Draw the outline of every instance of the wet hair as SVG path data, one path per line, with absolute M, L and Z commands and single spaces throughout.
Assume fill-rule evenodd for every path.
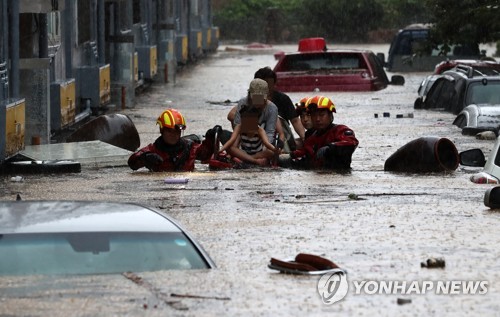
M 277 78 L 277 76 L 275 72 L 269 67 L 263 67 L 256 71 L 254 75 L 254 78 L 257 78 L 265 80 L 266 79 L 272 78 L 276 84 Z
M 298 116 L 302 116 L 300 115 L 308 113 L 310 112 L 305 108 L 299 108 L 299 107 L 295 109 L 296 112 Z
M 239 111 L 241 115 L 247 114 L 258 113 L 259 113 L 259 110 L 256 108 L 250 105 L 244 105 Z

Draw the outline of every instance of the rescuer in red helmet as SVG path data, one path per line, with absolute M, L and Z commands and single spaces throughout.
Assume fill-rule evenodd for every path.
M 305 110 L 311 115 L 312 127 L 313 132 L 305 139 L 303 147 L 295 151 L 290 154 L 291 162 L 291 167 L 304 168 L 350 169 L 351 157 L 359 142 L 356 138 L 353 130 L 346 126 L 333 123 L 334 118 L 333 113 L 337 112 L 335 105 L 329 98 L 322 96 L 316 96 L 308 99 L 305 103 Z
M 309 97 L 303 97 L 300 101 L 295 104 L 295 109 L 296 113 L 300 119 L 301 123 L 304 128 L 305 132 L 304 133 L 304 140 L 308 138 L 314 131 L 311 118 L 310 113 L 306 107 L 306 104 L 309 99 L 312 99 Z M 295 139 L 297 149 L 301 149 L 303 146 L 304 141 L 300 138 L 296 138 L 298 139 Z
M 158 118 L 156 123 L 159 125 L 161 136 L 156 139 L 154 143 L 148 145 L 130 156 L 128 162 L 131 169 L 136 170 L 142 167 L 145 167 L 152 171 L 193 171 L 195 160 L 207 161 L 213 153 L 214 149 L 214 140 L 215 130 L 221 127 L 217 126 L 207 131 L 204 142 L 199 143 L 186 138 L 181 138 L 182 131 L 186 129 L 186 122 L 184 117 L 177 109 L 166 109 Z

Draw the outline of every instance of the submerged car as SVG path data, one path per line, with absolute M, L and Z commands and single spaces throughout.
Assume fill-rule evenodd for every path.
M 459 65 L 451 70 L 446 71 L 437 77 L 425 96 L 421 98 L 421 102 L 415 102 L 415 109 L 439 109 L 453 113 L 457 115 L 467 106 L 473 104 L 500 104 L 500 75 L 486 75 L 470 66 L 463 65 Z
M 394 36 L 389 49 L 388 60 L 385 66 L 389 71 L 396 72 L 409 72 L 432 71 L 435 65 L 442 61 L 453 59 L 478 59 L 482 57 L 482 53 L 477 44 L 469 44 L 465 43 L 447 46 L 440 44 L 431 43 L 430 39 L 432 24 L 411 24 L 402 29 Z
M 171 218 L 155 210 L 138 204 L 103 202 L 73 201 L 0 201 L 0 253 L 3 257 L 0 261 L 0 275 L 61 275 L 106 274 L 129 272 L 139 272 L 178 269 L 207 269 L 216 267 L 214 263 L 200 245 L 194 241 L 186 231 Z
M 421 83 L 417 91 L 418 96 L 415 101 L 414 104 L 414 108 L 417 109 L 421 109 L 428 92 L 436 80 L 444 76 L 443 75 L 435 74 L 426 77 Z
M 475 135 L 478 133 L 485 131 L 494 131 L 497 135 L 500 127 L 500 104 L 473 104 L 464 108 L 457 116 L 453 122 L 453 125 L 455 125 L 462 129 L 462 134 L 467 135 Z
M 390 83 L 383 67 L 382 61 L 372 52 L 368 50 L 340 49 L 327 49 L 324 38 L 302 39 L 299 43 L 299 51 L 291 53 L 281 53 L 274 56 L 279 60 L 274 68 L 277 78 L 276 89 L 286 92 L 336 91 L 376 91 L 386 88 L 389 83 L 404 85 L 404 77 L 394 74 Z
M 470 179 L 472 182 L 482 184 L 500 184 L 500 155 L 499 151 L 500 147 L 500 138 L 497 138 L 492 150 L 487 159 L 481 149 L 471 149 L 460 153 L 460 164 L 466 166 L 479 167 L 483 167 L 483 170 L 471 176 Z
M 492 61 L 476 60 L 448 60 L 440 63 L 435 66 L 434 73 L 424 78 L 417 91 L 418 95 L 414 103 L 414 108 L 419 109 L 423 108 L 423 104 L 428 92 L 434 83 L 440 78 L 448 76 L 448 81 L 454 81 L 453 77 L 449 75 L 442 75 L 446 71 L 460 71 L 470 77 L 479 76 L 495 76 L 500 75 L 500 63 Z
M 455 60 L 448 60 L 441 62 L 435 66 L 434 70 L 434 74 L 441 74 L 445 71 L 455 68 L 460 65 L 471 66 L 477 73 L 484 75 L 500 75 L 500 63 L 493 60 L 484 60 L 462 59 Z

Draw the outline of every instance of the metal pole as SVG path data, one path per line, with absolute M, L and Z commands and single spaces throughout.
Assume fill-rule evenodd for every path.
M 48 58 L 48 36 L 47 15 L 42 13 L 38 14 L 39 26 L 39 58 Z M 13 1 L 16 2 L 18 1 Z
M 10 5 L 9 26 L 9 41 L 10 57 L 11 65 L 9 74 L 10 76 L 10 83 L 11 93 L 13 98 L 18 98 L 20 93 L 19 92 L 20 81 L 19 74 L 19 1 L 9 1 Z
M 64 21 L 63 28 L 64 41 L 65 59 L 66 78 L 73 78 L 72 50 L 73 29 L 73 25 L 76 20 L 74 16 L 74 1 L 66 1 L 65 6 L 63 20 Z
M 98 61 L 99 65 L 104 65 L 105 63 L 105 5 L 103 0 L 97 2 L 97 35 L 98 57 Z
M 7 64 L 8 58 L 7 47 L 8 41 L 7 37 L 9 32 L 8 31 L 8 25 L 7 0 L 0 0 L 0 57 L 0 101 L 8 98 L 8 68 Z M 3 153 L 0 147 L 0 160 L 3 159 Z M 4 131 L 0 131 L 0 132 L 5 133 Z
M 121 88 L 121 108 L 122 110 L 126 109 L 126 88 L 127 87 L 123 86 Z

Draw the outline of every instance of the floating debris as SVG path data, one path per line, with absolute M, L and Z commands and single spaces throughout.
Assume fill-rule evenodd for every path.
M 348 196 L 349 199 L 354 200 L 365 200 L 365 198 L 363 198 L 359 197 L 359 195 L 352 193 L 351 192 Z
M 167 184 L 184 184 L 188 183 L 189 179 L 187 178 L 168 178 L 163 181 Z
M 444 268 L 445 266 L 445 260 L 442 258 L 430 258 L 425 262 L 421 262 L 421 267 L 430 268 Z
M 409 304 L 413 301 L 410 299 L 398 298 L 397 300 L 397 304 L 400 305 Z

